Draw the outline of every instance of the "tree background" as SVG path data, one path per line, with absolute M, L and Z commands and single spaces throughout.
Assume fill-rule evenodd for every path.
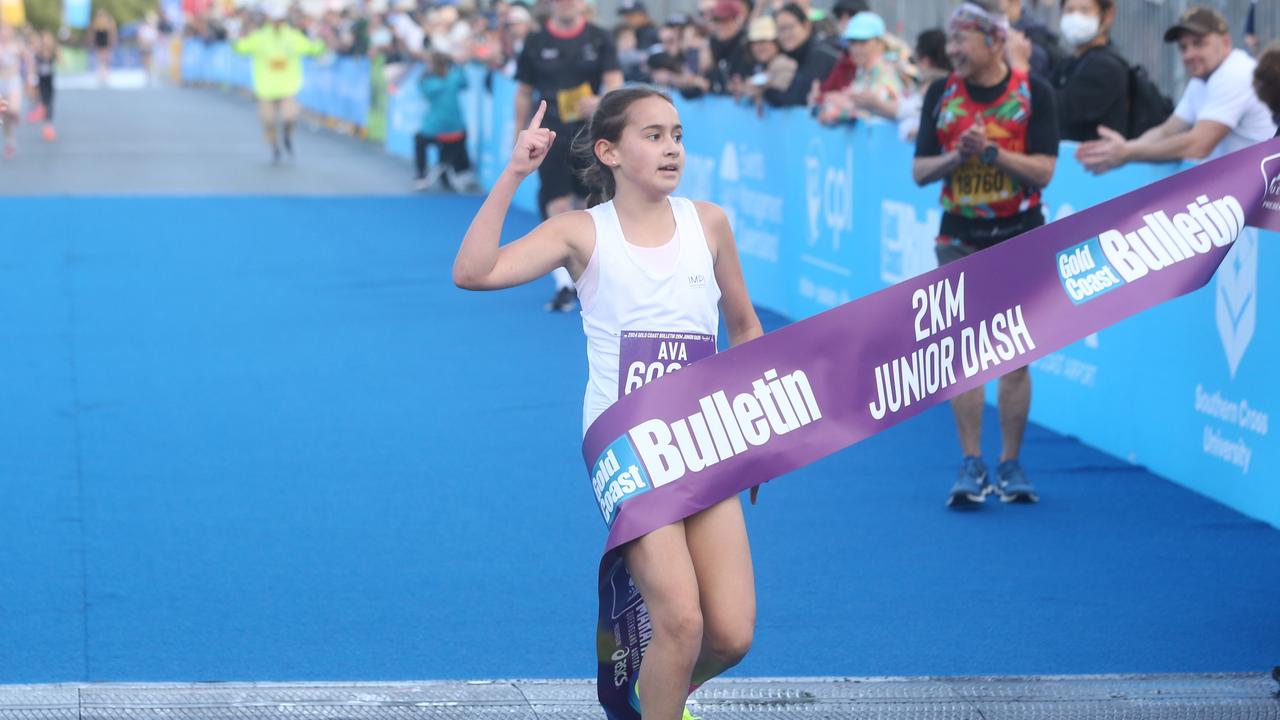
M 147 12 L 158 10 L 158 0 L 92 0 L 92 10 L 95 14 L 102 7 L 120 24 L 127 24 L 142 18 Z M 63 0 L 25 0 L 26 15 L 29 23 L 38 29 L 56 31 L 60 28 L 63 8 Z

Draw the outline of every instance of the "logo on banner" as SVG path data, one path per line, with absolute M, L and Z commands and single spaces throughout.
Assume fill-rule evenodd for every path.
M 1105 230 L 1097 236 L 1057 254 L 1056 263 L 1062 284 L 1069 297 L 1077 305 L 1124 284 L 1133 282 L 1220 247 L 1230 246 L 1241 235 L 1245 224 L 1244 210 L 1235 196 L 1226 195 L 1212 201 L 1206 194 L 1185 205 L 1187 212 L 1174 212 L 1172 218 L 1163 210 L 1142 215 L 1142 225 L 1125 232 L 1114 228 Z
M 648 491 L 652 488 L 652 484 L 629 440 L 624 435 L 610 444 L 595 464 L 592 479 L 592 486 L 606 525 L 611 527 L 619 507 L 624 501 Z
M 1215 318 L 1232 379 L 1253 337 L 1256 326 L 1257 302 L 1258 240 L 1257 231 L 1251 228 L 1242 233 L 1216 273 L 1215 294 Z
M 738 156 L 735 145 L 731 142 L 725 144 L 721 155 L 719 176 L 721 180 L 730 183 L 739 181 L 740 175 Z
M 852 229 L 853 211 L 853 144 L 845 144 L 843 162 L 839 167 L 824 163 L 823 145 L 818 138 L 811 140 L 805 157 L 806 177 L 806 206 L 809 222 L 809 244 L 814 246 L 826 231 L 830 232 L 832 250 L 839 251 L 842 234 Z M 824 222 L 819 228 L 819 220 Z
M 1262 203 L 1263 207 L 1273 211 L 1280 211 L 1280 154 L 1266 156 L 1260 163 L 1260 167 L 1266 192 Z
M 937 263 L 934 247 L 941 216 L 939 208 L 930 208 L 925 212 L 923 221 L 919 221 L 915 206 L 907 203 L 886 199 L 881 202 L 881 281 L 892 284 L 911 278 L 935 268 Z
M 817 222 L 821 208 L 821 196 L 822 188 L 821 165 L 822 143 L 817 137 L 811 139 L 805 158 L 805 172 L 806 206 L 809 230 L 808 236 L 810 245 L 815 244 L 819 234 L 819 230 Z
M 714 158 L 692 153 L 686 151 L 681 183 L 681 192 L 686 196 L 696 199 L 708 200 L 712 198 L 713 181 L 716 164 Z
M 611 594 L 610 618 L 616 620 L 633 607 L 641 598 L 638 589 L 626 569 L 625 563 L 620 559 L 611 570 L 608 577 Z
M 1118 273 L 1108 262 L 1096 236 L 1087 241 L 1057 254 L 1057 265 L 1061 283 L 1074 304 L 1078 305 L 1124 284 Z

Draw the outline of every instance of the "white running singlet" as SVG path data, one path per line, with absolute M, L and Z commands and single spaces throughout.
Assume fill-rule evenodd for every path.
M 588 209 L 595 223 L 596 246 L 583 275 L 592 274 L 593 292 L 581 300 L 584 332 L 586 336 L 589 373 L 584 402 L 583 431 L 619 397 L 620 376 L 626 392 L 714 351 L 719 322 L 718 303 L 721 295 L 714 273 L 714 262 L 694 203 L 683 197 L 668 198 L 676 223 L 677 258 L 670 272 L 657 274 L 636 259 L 644 250 L 626 242 L 612 201 Z M 620 351 L 621 344 L 633 340 L 623 335 L 642 337 L 630 344 L 627 358 Z M 628 362 L 629 367 L 620 371 L 621 361 Z

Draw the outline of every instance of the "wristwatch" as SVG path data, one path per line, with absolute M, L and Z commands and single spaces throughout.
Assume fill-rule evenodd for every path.
M 995 162 L 999 153 L 999 146 L 993 143 L 985 146 L 981 152 L 980 159 L 983 164 L 989 165 L 993 165 Z

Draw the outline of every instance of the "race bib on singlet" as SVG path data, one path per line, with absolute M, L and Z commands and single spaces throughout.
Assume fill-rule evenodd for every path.
M 716 351 L 716 338 L 712 334 L 647 331 L 623 331 L 620 336 L 619 397 L 628 394 L 666 374 L 680 369 L 693 362 L 714 355 Z M 619 507 L 626 501 L 651 489 L 653 485 L 631 442 L 624 435 L 607 448 L 592 471 L 592 487 L 606 525 L 611 526 Z
M 676 333 L 649 331 L 623 331 L 620 338 L 619 359 L 619 397 L 627 395 L 648 383 L 693 362 L 715 354 L 716 350 L 715 336 L 698 333 Z
M 584 119 L 579 109 L 579 101 L 594 96 L 591 86 L 585 82 L 573 88 L 558 91 L 556 99 L 560 119 L 566 123 L 580 122 Z
M 959 205 L 986 205 L 1011 198 L 1016 193 L 1011 178 L 1001 170 L 993 166 L 981 163 L 977 158 L 970 158 L 955 171 L 951 177 L 953 192 Z

